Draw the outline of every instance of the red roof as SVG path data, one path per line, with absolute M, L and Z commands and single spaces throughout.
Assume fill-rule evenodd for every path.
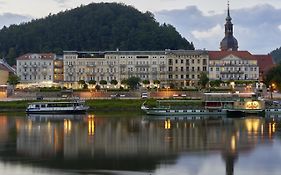
M 265 73 L 271 69 L 271 68 L 275 66 L 275 64 L 271 55 L 254 55 L 256 58 L 258 62 L 258 67 L 259 65 L 260 72 L 264 72 Z
M 219 60 L 224 58 L 230 55 L 233 55 L 242 59 L 243 60 L 256 60 L 256 59 L 252 54 L 247 51 L 210 51 L 208 52 L 209 56 L 209 60 Z
M 35 55 L 39 56 L 40 59 L 50 60 L 54 60 L 55 56 L 55 54 L 51 53 L 29 53 L 25 54 L 17 58 L 17 60 L 29 60 L 33 58 L 31 56 Z

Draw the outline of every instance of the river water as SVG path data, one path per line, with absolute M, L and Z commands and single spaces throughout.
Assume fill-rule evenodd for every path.
M 256 117 L 233 119 L 199 119 L 195 120 L 181 119 L 176 120 L 165 118 L 153 119 L 135 114 L 131 116 L 124 116 L 120 114 L 104 114 L 53 116 L 32 116 L 0 114 L 0 175 L 73 175 L 77 174 L 134 175 L 252 175 L 280 175 L 281 149 L 281 122 L 276 119 L 267 119 Z

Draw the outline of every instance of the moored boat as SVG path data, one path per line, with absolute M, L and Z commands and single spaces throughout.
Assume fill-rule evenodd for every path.
M 86 107 L 84 101 L 73 101 L 71 102 L 36 102 L 29 104 L 29 105 L 26 110 L 26 113 L 29 114 L 81 114 L 86 113 L 89 108 L 87 105 Z
M 147 107 L 145 104 L 146 102 L 143 103 L 141 107 L 142 110 L 148 115 L 168 116 L 175 115 L 225 115 L 226 113 L 227 112 L 221 109 L 213 109 L 197 108 L 197 109 L 186 107 L 188 106 L 182 107 L 178 107 L 164 106 L 160 106 L 160 103 L 166 102 L 170 102 L 174 103 L 178 102 L 182 102 L 185 100 L 160 100 L 158 101 L 159 105 L 158 107 Z

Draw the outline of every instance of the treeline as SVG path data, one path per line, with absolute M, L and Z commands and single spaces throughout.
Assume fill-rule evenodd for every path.
M 132 7 L 123 4 L 115 3 L 93 3 L 86 6 L 82 6 L 40 19 L 33 20 L 29 22 L 18 25 L 12 25 L 9 27 L 3 27 L 0 31 L 0 46 L 1 56 L 6 58 L 9 64 L 15 64 L 15 58 L 20 55 L 29 52 L 53 52 L 59 54 L 64 50 L 93 50 L 97 51 L 108 50 L 137 50 L 153 50 L 176 49 L 194 49 L 193 44 L 189 42 L 178 33 L 174 27 L 168 24 L 164 24 L 160 25 L 155 19 L 152 13 L 149 12 L 143 13 Z
M 281 47 L 279 48 L 278 48 L 272 51 L 270 54 L 273 58 L 273 59 L 275 62 L 276 63 L 280 63 L 281 61 Z

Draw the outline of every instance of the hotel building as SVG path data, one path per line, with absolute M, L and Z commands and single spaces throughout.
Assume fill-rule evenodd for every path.
M 21 83 L 36 83 L 49 82 L 53 82 L 54 80 L 54 60 L 56 56 L 55 54 L 49 53 L 43 53 L 39 54 L 35 53 L 30 53 L 21 56 L 17 58 L 17 75 L 19 76 Z

